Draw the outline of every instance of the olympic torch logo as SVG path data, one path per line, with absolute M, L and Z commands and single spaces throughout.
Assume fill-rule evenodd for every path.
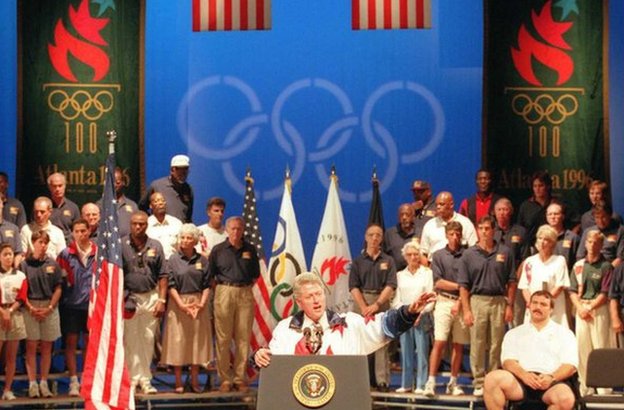
M 120 84 L 105 84 L 101 82 L 110 71 L 110 58 L 104 48 L 109 45 L 102 35 L 102 31 L 111 22 L 109 18 L 92 17 L 88 0 L 83 0 L 77 9 L 70 5 L 68 9 L 69 29 L 64 25 L 63 20 L 59 18 L 55 26 L 53 40 L 48 45 L 48 53 L 52 67 L 66 82 L 44 84 L 43 88 L 47 93 L 47 104 L 50 109 L 58 114 L 64 122 L 65 130 L 65 153 L 96 153 L 98 149 L 97 121 L 113 109 L 115 102 L 113 91 L 119 92 L 121 88 Z M 76 64 L 75 60 L 91 70 L 92 74 L 84 74 L 85 70 L 81 69 L 82 75 L 77 75 L 71 63 Z
M 577 95 L 584 95 L 584 89 L 580 88 L 564 87 L 574 73 L 574 61 L 569 54 L 572 48 L 563 36 L 572 28 L 573 22 L 555 21 L 552 15 L 552 1 L 548 0 L 539 12 L 531 11 L 531 24 L 534 34 L 523 23 L 518 32 L 517 47 L 511 46 L 511 57 L 515 68 L 520 77 L 532 86 L 506 87 L 504 92 L 511 95 L 511 108 L 514 113 L 522 118 L 527 125 L 528 135 L 528 153 L 531 158 L 536 153 L 541 157 L 560 157 L 560 124 L 577 113 L 579 106 Z M 542 71 L 542 76 L 555 83 L 549 87 L 535 73 L 534 66 L 536 62 L 552 71 Z

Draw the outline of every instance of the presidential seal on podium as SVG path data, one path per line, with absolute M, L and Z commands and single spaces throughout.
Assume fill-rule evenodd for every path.
M 312 408 L 317 408 L 323 406 L 331 400 L 334 395 L 336 389 L 334 376 L 328 368 L 319 364 L 314 363 L 302 366 L 293 376 L 292 387 L 293 393 L 298 402 L 303 405 Z

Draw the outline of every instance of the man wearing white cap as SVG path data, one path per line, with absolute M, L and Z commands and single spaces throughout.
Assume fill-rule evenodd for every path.
M 149 209 L 150 196 L 155 192 L 161 192 L 165 199 L 167 204 L 167 213 L 179 219 L 183 222 L 188 223 L 192 222 L 193 200 L 193 190 L 186 180 L 188 176 L 190 167 L 190 160 L 188 156 L 184 155 L 176 155 L 171 159 L 170 170 L 170 175 L 153 181 L 150 185 L 139 203 L 139 208 L 147 212 Z

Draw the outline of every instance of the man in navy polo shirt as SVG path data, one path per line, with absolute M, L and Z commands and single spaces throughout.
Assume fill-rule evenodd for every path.
M 485 366 L 485 355 L 489 340 L 488 372 L 500 367 L 501 344 L 505 333 L 505 323 L 511 322 L 513 317 L 513 306 L 517 284 L 514 268 L 515 264 L 512 252 L 507 246 L 496 243 L 493 238 L 495 222 L 491 216 L 484 216 L 478 223 L 479 240 L 476 245 L 466 250 L 462 256 L 458 271 L 458 282 L 460 286 L 460 294 L 465 324 L 470 328 L 471 338 L 470 359 L 474 388 L 473 395 L 478 396 L 483 396 L 483 384 L 486 371 Z

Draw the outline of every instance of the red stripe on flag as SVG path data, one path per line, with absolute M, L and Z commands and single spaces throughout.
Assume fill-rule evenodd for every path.
M 192 30 L 195 31 L 200 31 L 200 1 L 202 0 L 193 0 L 192 7 Z
M 261 276 L 256 283 L 258 292 L 259 292 L 262 300 L 256 300 L 255 311 L 255 316 L 257 324 L 262 334 L 265 339 L 270 340 L 272 333 L 272 329 L 268 326 L 260 309 L 258 304 L 262 303 L 266 310 L 270 312 L 270 300 L 264 279 Z
M 367 9 L 368 15 L 367 14 L 368 23 L 368 29 L 376 29 L 376 0 L 368 0 L 368 11 Z
M 211 32 L 212 31 L 216 30 L 217 26 L 217 0 L 208 0 L 208 28 Z
M 105 315 L 103 313 L 101 325 L 102 327 L 107 326 L 110 332 L 106 360 L 105 371 L 103 377 L 102 402 L 109 403 L 111 396 L 111 381 L 112 367 L 114 363 L 115 343 L 114 345 L 112 335 L 115 330 L 112 321 L 109 319 L 108 323 L 104 324 Z M 110 300 L 112 303 L 111 293 L 114 280 L 115 270 L 115 266 L 112 266 L 112 273 L 110 264 L 105 260 L 102 265 L 102 271 L 100 283 L 100 286 L 107 290 L 107 294 L 104 300 Z M 110 310 L 108 314 L 113 314 Z M 98 357 L 98 362 L 100 362 L 100 357 Z
M 392 27 L 392 0 L 384 0 L 384 28 L 387 29 L 391 29 Z
M 260 277 L 256 282 L 256 284 L 261 295 L 266 308 L 270 310 L 270 302 L 269 293 L 265 283 L 263 277 Z
M 109 402 L 111 394 L 112 380 L 114 365 L 117 359 L 117 319 L 117 309 L 112 308 L 109 312 L 110 316 L 109 327 L 110 325 L 109 346 L 113 347 L 109 349 L 106 367 L 105 381 L 103 393 L 103 401 Z M 113 264 L 111 270 L 109 270 L 107 265 L 107 271 L 111 274 L 111 278 L 108 278 L 111 287 L 109 293 L 110 300 L 113 307 L 119 303 L 117 289 L 119 285 L 118 279 L 119 273 L 119 267 Z
M 355 30 L 359 30 L 360 28 L 360 10 L 359 8 L 360 0 L 352 0 L 352 29 Z
M 400 28 L 404 29 L 408 28 L 408 0 L 400 0 L 399 9 L 400 7 L 400 22 L 399 24 Z
M 416 27 L 419 28 L 424 28 L 424 1 L 426 0 L 416 0 L 416 5 L 415 9 L 416 17 Z
M 256 29 L 258 30 L 262 30 L 265 28 L 264 19 L 264 0 L 257 0 L 256 3 Z
M 256 324 L 264 338 L 266 339 L 270 339 L 271 335 L 271 331 L 267 325 L 257 304 L 254 307 L 254 315 L 256 322 Z M 268 334 L 268 338 L 267 337 Z
M 247 30 L 248 28 L 248 0 L 240 0 L 240 29 L 243 30 Z
M 224 30 L 231 30 L 232 28 L 232 0 L 224 0 L 224 8 L 223 12 L 224 16 Z

